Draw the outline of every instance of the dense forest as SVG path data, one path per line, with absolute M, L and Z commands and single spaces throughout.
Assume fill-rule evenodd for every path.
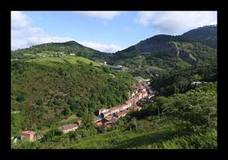
M 104 107 L 110 107 L 125 101 L 128 97 L 128 93 L 131 91 L 131 87 L 134 81 L 131 75 L 123 72 L 114 72 L 107 68 L 100 66 L 96 63 L 81 57 L 67 56 L 63 58 L 40 58 L 24 61 L 12 61 L 11 84 L 12 84 L 11 97 L 12 111 L 19 111 L 20 113 L 16 114 L 12 114 L 12 135 L 18 134 L 18 131 L 22 129 L 27 129 L 38 130 L 46 127 L 48 128 L 55 125 L 65 116 L 75 114 L 79 117 L 87 118 L 93 114 L 98 109 Z
M 113 54 L 104 53 L 83 46 L 75 42 L 41 44 L 30 48 L 13 51 L 11 57 L 11 136 L 17 136 L 23 130 L 33 130 L 37 133 L 44 134 L 42 138 L 34 142 L 23 141 L 12 143 L 12 148 L 39 149 L 142 149 L 212 149 L 217 148 L 217 36 L 217 26 L 205 26 L 190 31 L 178 36 L 162 35 L 156 35 L 128 48 Z M 97 109 L 111 107 L 126 101 L 133 90 L 132 86 L 136 84 L 135 76 L 150 78 L 150 87 L 156 94 L 152 101 L 139 101 L 142 110 L 130 113 L 119 119 L 111 128 L 103 127 L 95 127 L 93 123 L 94 113 Z M 60 125 L 65 124 L 78 118 L 82 119 L 83 125 L 75 131 L 63 134 L 56 128 Z M 123 65 L 128 69 L 116 71 L 103 65 L 104 60 L 113 65 Z

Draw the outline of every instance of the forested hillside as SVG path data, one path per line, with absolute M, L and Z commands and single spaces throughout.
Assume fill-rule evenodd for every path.
M 76 149 L 144 149 L 212 149 L 217 148 L 217 98 L 216 83 L 209 83 L 197 88 L 198 89 L 191 90 L 186 93 L 179 94 L 169 97 L 159 97 L 152 103 L 145 104 L 144 109 L 139 112 L 136 112 L 118 121 L 112 128 L 108 129 L 103 128 L 103 129 L 93 131 L 84 129 L 80 129 L 67 135 L 61 135 L 53 134 L 53 136 L 45 141 L 30 143 L 24 143 L 20 144 L 19 148 L 40 148 L 45 149 L 49 148 L 56 149 L 69 149 L 67 148 Z
M 124 101 L 128 98 L 128 92 L 131 91 L 131 87 L 134 81 L 130 74 L 119 72 L 114 72 L 101 66 L 97 63 L 81 57 L 73 56 L 66 56 L 64 57 L 53 57 L 37 58 L 26 60 L 18 60 L 12 61 L 11 74 L 11 97 L 12 111 L 20 111 L 16 114 L 12 114 L 12 135 L 16 135 L 19 131 L 24 129 L 37 130 L 47 127 L 48 128 L 56 124 L 66 116 L 76 114 L 77 116 L 85 119 L 94 114 L 95 110 L 104 107 L 116 105 Z
M 217 48 L 216 50 L 217 42 L 217 26 L 205 26 L 190 31 L 183 34 L 179 36 L 163 35 L 157 35 L 147 39 L 139 42 L 139 43 L 121 51 L 117 52 L 109 59 L 110 63 L 119 64 L 123 65 L 128 67 L 130 71 L 133 75 L 139 75 L 145 77 L 155 77 L 164 73 L 167 73 L 173 70 L 180 69 L 184 69 L 192 66 L 199 65 L 205 65 L 210 64 L 217 61 Z
M 195 29 L 192 30 L 183 34 L 182 37 L 184 37 L 186 39 L 194 41 L 197 41 L 207 45 L 213 48 L 217 48 L 217 26 L 215 26 L 211 25 L 213 26 L 208 26 L 202 27 Z

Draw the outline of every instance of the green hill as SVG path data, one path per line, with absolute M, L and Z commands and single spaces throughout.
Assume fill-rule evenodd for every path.
M 180 37 L 182 37 L 189 40 L 196 41 L 197 41 L 204 44 L 209 46 L 213 48 L 217 48 L 217 26 L 211 25 L 212 26 L 208 26 L 200 27 L 196 29 L 194 29 L 185 33 Z
M 157 74 L 162 74 L 174 70 L 187 68 L 196 65 L 201 65 L 210 64 L 217 60 L 217 51 L 216 47 L 217 27 L 215 26 L 207 26 L 198 28 L 191 31 L 187 32 L 180 36 L 161 35 L 157 35 L 142 41 L 128 48 L 121 51 L 117 52 L 110 58 L 109 63 L 120 64 L 128 67 L 131 73 L 136 76 L 140 75 L 144 77 L 153 77 Z M 158 69 L 153 69 L 155 67 Z
M 104 60 L 110 56 L 110 54 L 98 51 L 84 46 L 74 41 L 67 41 L 69 42 L 59 43 L 47 43 L 33 46 L 29 48 L 24 49 L 20 49 L 12 52 L 12 56 L 16 58 L 25 58 L 24 55 L 26 54 L 31 57 L 34 56 L 39 55 L 43 56 L 44 54 L 48 56 L 53 55 L 53 56 L 57 55 L 61 56 L 65 54 L 69 55 L 72 54 L 77 55 L 75 56 L 80 56 L 91 59 L 92 60 L 98 60 L 96 61 Z
M 133 77 L 127 73 L 123 72 L 115 72 L 108 69 L 93 61 L 82 57 L 67 55 L 63 57 L 39 57 L 27 58 L 19 60 L 12 60 L 11 65 L 11 110 L 20 112 L 12 115 L 12 135 L 17 135 L 20 130 L 30 129 L 31 130 L 41 130 L 46 128 L 50 128 L 54 126 L 58 126 L 58 122 L 62 120 L 65 116 L 69 116 L 75 114 L 85 120 L 86 118 L 90 117 L 94 114 L 95 110 L 99 108 L 112 106 L 124 102 L 128 97 L 128 92 L 131 91 L 131 87 L 134 82 Z

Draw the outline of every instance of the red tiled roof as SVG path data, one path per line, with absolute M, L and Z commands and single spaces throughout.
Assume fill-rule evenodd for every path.
M 33 134 L 34 136 L 35 132 L 33 131 L 22 131 L 21 134 L 24 135 L 29 135 Z

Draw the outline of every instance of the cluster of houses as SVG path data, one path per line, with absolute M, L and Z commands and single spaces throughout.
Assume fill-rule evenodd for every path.
M 74 124 L 67 124 L 60 127 L 59 128 L 60 132 L 61 130 L 63 134 L 64 132 L 64 134 L 69 132 L 77 130 L 81 124 L 81 120 L 77 120 Z
M 37 141 L 36 140 L 41 138 L 41 136 L 37 136 L 36 132 L 32 131 L 28 131 L 30 130 L 26 131 L 22 131 L 19 136 L 15 137 L 12 138 L 14 143 L 15 143 L 19 140 L 27 140 L 31 142 Z M 64 126 L 59 127 L 59 130 L 64 134 L 68 133 L 69 132 L 77 130 L 81 124 L 81 120 L 79 118 L 76 122 L 75 120 L 75 123 L 63 125 Z
M 96 115 L 94 122 L 95 122 L 96 126 L 100 126 L 104 125 L 105 126 L 110 127 L 120 118 L 126 116 L 127 113 L 133 111 L 138 111 L 142 109 L 141 107 L 137 105 L 137 102 L 142 99 L 146 98 L 151 99 L 154 95 L 151 89 L 149 88 L 148 83 L 140 83 L 135 86 L 135 91 L 131 94 L 130 99 L 123 104 L 118 105 L 114 107 L 108 109 L 104 108 L 105 109 L 100 109 L 95 113 Z

